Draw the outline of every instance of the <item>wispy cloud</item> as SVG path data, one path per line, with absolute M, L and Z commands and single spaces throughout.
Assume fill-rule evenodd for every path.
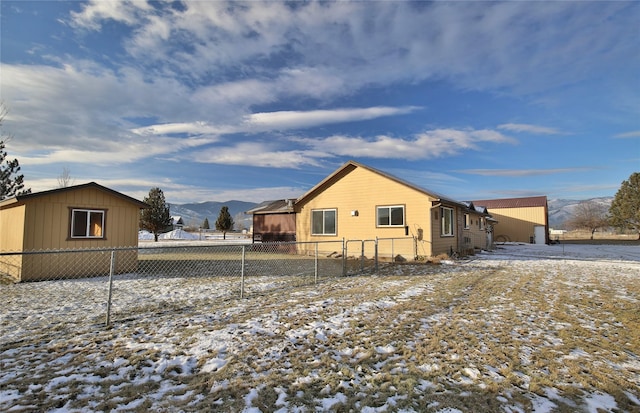
M 429 159 L 459 154 L 465 150 L 481 150 L 482 144 L 491 143 L 516 143 L 513 139 L 493 130 L 455 129 L 438 129 L 426 131 L 409 138 L 404 138 L 380 135 L 372 138 L 336 135 L 321 139 L 300 139 L 300 141 L 316 149 L 328 152 L 335 155 L 354 157 L 406 159 L 414 160 L 421 159 Z
M 505 123 L 505 124 L 498 125 L 498 129 L 502 130 L 506 130 L 514 132 L 521 132 L 534 134 L 555 135 L 567 134 L 555 128 L 528 124 Z
M 246 122 L 249 126 L 274 130 L 306 128 L 329 124 L 350 122 L 373 119 L 381 117 L 408 114 L 421 108 L 413 106 L 406 107 L 381 107 L 359 108 L 343 108 L 327 110 L 299 111 L 286 111 L 258 113 L 246 116 Z
M 205 134 L 216 135 L 271 131 L 278 131 L 294 129 L 303 129 L 332 124 L 343 123 L 374 119 L 387 116 L 394 116 L 412 113 L 421 108 L 413 106 L 405 107 L 381 107 L 359 108 L 345 108 L 305 111 L 283 111 L 255 113 L 245 116 L 235 124 L 216 125 L 203 121 L 180 123 L 157 124 L 131 129 L 133 133 L 144 136 L 151 135 L 162 135 L 181 134 L 198 135 Z
M 458 170 L 457 172 L 474 175 L 489 176 L 501 176 L 516 177 L 531 176 L 548 175 L 564 173 L 582 172 L 592 170 L 595 168 L 588 168 L 561 168 L 539 169 L 470 169 Z
M 640 138 L 640 130 L 636 131 L 632 131 L 624 133 L 619 133 L 621 134 L 614 135 L 614 138 L 626 139 L 629 138 Z
M 275 144 L 268 144 L 256 142 L 248 143 L 248 142 L 226 147 L 219 147 L 211 148 L 199 151 L 193 154 L 193 160 L 202 163 L 211 163 L 227 165 L 235 165 L 254 166 L 276 168 L 290 168 L 295 169 L 305 166 L 319 166 L 318 158 L 325 157 L 328 155 L 319 152 L 300 150 L 287 150 L 281 149 Z

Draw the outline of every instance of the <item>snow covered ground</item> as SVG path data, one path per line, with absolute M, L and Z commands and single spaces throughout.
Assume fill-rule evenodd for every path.
M 302 286 L 285 277 L 262 277 L 252 280 L 249 298 L 240 300 L 233 292 L 238 279 L 224 278 L 125 279 L 117 281 L 116 323 L 105 330 L 102 310 L 105 279 L 59 281 L 0 286 L 2 341 L 0 345 L 0 411 L 90 412 L 197 411 L 295 412 L 332 411 L 393 412 L 603 412 L 640 411 L 640 246 L 530 245 L 507 244 L 492 252 L 441 265 L 411 264 L 385 266 L 377 275 L 340 278 Z

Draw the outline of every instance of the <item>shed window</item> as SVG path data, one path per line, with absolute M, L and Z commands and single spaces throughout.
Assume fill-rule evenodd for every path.
M 322 210 L 312 210 L 312 235 L 336 235 L 336 226 L 337 209 L 324 209 Z
M 105 211 L 101 210 L 72 209 L 71 214 L 71 238 L 104 238 L 104 233 Z
M 381 227 L 384 226 L 404 226 L 404 206 L 382 206 L 377 208 L 377 226 Z
M 446 207 L 441 207 L 441 236 L 454 236 L 454 209 Z

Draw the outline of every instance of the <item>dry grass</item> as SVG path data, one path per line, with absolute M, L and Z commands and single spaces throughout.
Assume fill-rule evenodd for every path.
M 640 288 L 637 265 L 550 261 L 538 266 L 526 261 L 494 263 L 472 262 L 454 266 L 426 264 L 386 266 L 378 276 L 360 276 L 322 282 L 318 285 L 286 286 L 254 294 L 250 300 L 237 300 L 219 293 L 217 299 L 188 302 L 176 300 L 161 313 L 117 324 L 112 330 L 87 330 L 59 333 L 44 341 L 24 338 L 19 347 L 0 346 L 0 370 L 7 372 L 0 375 L 1 387 L 20 392 L 20 405 L 46 410 L 64 407 L 71 410 L 182 411 L 240 412 L 249 405 L 266 412 L 282 409 L 305 411 L 361 411 L 368 407 L 388 411 L 438 412 L 446 407 L 466 411 L 533 411 L 536 398 L 546 397 L 558 412 L 585 411 L 585 396 L 602 393 L 613 397 L 619 411 L 640 411 L 633 398 L 640 398 Z M 225 360 L 217 370 L 202 371 L 210 359 Z M 194 288 L 187 279 L 175 289 Z
M 612 232 L 595 232 L 592 239 L 592 235 L 590 231 L 580 230 L 573 230 L 557 236 L 553 235 L 551 236 L 551 240 L 556 240 L 556 237 L 560 242 L 580 244 L 600 244 L 623 245 L 640 245 L 640 240 L 637 233 L 620 234 Z

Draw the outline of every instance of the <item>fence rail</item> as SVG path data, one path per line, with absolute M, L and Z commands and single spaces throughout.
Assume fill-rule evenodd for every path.
M 190 291 L 209 289 L 211 300 L 220 299 L 246 298 L 267 290 L 286 286 L 318 283 L 322 279 L 374 272 L 378 270 L 378 239 L 305 243 L 293 242 L 207 245 L 184 243 L 125 248 L 56 250 L 0 253 L 0 275 L 6 282 L 0 285 L 0 299 L 6 310 L 0 316 L 5 319 L 18 319 L 25 323 L 39 323 L 47 326 L 56 325 L 61 328 L 68 324 L 85 322 L 110 325 L 114 321 L 128 319 L 172 307 L 185 306 L 193 295 Z M 43 309 L 60 308 L 53 318 L 48 310 L 46 320 L 38 314 L 21 311 L 28 302 L 30 308 Z M 3 327 L 12 323 L 1 322 L 0 336 L 10 337 L 12 333 Z M 393 242 L 388 239 L 380 242 Z

